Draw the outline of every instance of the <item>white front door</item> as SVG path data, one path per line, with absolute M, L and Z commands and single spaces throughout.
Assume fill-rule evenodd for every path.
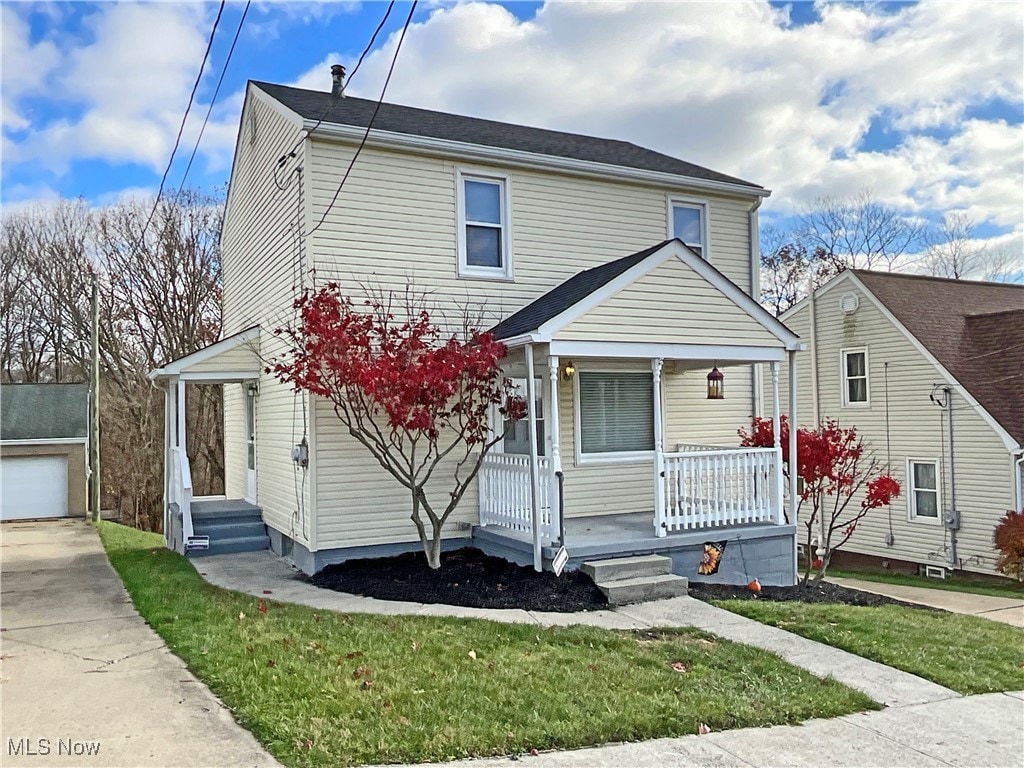
M 34 456 L 30 457 L 4 457 L 0 462 L 0 519 L 5 520 L 62 517 L 68 515 L 67 480 L 67 458 L 63 456 Z
M 256 422 L 255 389 L 246 385 L 245 392 L 245 415 L 247 467 L 246 471 L 247 483 L 246 500 L 256 504 Z

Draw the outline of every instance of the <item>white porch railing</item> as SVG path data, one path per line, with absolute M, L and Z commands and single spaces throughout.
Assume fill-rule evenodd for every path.
M 194 532 L 191 511 L 191 503 L 193 499 L 191 474 L 189 461 L 185 448 L 181 447 L 171 447 L 169 451 L 172 464 L 170 482 L 169 504 L 176 504 L 182 516 L 181 542 L 169 541 L 170 546 L 183 554 L 194 537 Z
M 781 448 L 758 448 L 720 449 L 701 446 L 693 450 L 663 455 L 664 508 L 656 511 L 655 526 L 660 535 L 677 530 L 686 530 L 758 522 L 782 522 Z
M 532 534 L 532 513 L 530 455 L 489 453 L 484 458 L 479 474 L 480 525 L 485 526 L 492 525 Z M 542 537 L 553 539 L 557 536 L 550 503 L 551 475 L 551 463 L 549 457 L 538 457 L 540 531 Z

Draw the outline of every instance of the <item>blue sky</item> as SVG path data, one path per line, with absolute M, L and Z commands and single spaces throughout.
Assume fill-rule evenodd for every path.
M 934 221 L 949 211 L 963 211 L 977 223 L 976 236 L 1019 252 L 1024 225 L 1024 48 L 1021 7 L 1013 3 L 846 4 L 750 2 L 726 3 L 420 3 L 390 90 L 388 100 L 504 120 L 625 139 L 767 185 L 775 192 L 763 208 L 765 220 L 784 224 L 819 195 L 849 195 L 864 189 L 909 214 Z M 218 6 L 214 3 L 4 3 L 3 14 L 3 158 L 0 197 L 6 206 L 76 195 L 101 205 L 125 194 L 152 194 L 160 180 Z M 351 67 L 387 7 L 385 2 L 253 2 L 188 184 L 209 188 L 226 183 L 244 83 L 251 78 L 329 89 L 328 65 L 338 61 Z M 168 186 L 176 190 L 241 15 L 243 3 L 235 1 L 225 10 Z M 399 2 L 350 93 L 376 96 L 409 5 Z

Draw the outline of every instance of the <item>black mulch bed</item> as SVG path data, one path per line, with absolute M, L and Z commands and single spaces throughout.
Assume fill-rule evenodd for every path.
M 422 552 L 408 553 L 394 557 L 354 560 L 326 567 L 310 579 L 318 587 L 381 599 L 482 608 L 515 608 L 527 610 L 574 612 L 604 609 L 608 602 L 590 578 L 581 572 L 564 572 L 560 578 L 549 572 L 536 573 L 532 567 L 519 566 L 500 558 L 488 556 L 473 547 L 442 553 L 440 571 L 431 571 Z
M 810 603 L 828 603 L 872 607 L 886 605 L 897 605 L 928 610 L 941 610 L 897 600 L 885 596 L 844 587 L 827 581 L 813 584 L 782 587 L 762 586 L 760 594 L 755 594 L 745 586 L 737 586 L 703 583 L 691 581 L 689 585 L 689 595 L 705 601 L 716 600 L 748 600 L 753 599 L 775 601 L 796 601 Z

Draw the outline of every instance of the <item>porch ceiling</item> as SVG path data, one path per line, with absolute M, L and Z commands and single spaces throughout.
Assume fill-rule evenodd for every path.
M 172 361 L 150 372 L 147 377 L 155 381 L 177 380 L 201 383 L 223 383 L 259 379 L 263 366 L 259 352 L 260 326 L 254 326 L 197 351 Z

